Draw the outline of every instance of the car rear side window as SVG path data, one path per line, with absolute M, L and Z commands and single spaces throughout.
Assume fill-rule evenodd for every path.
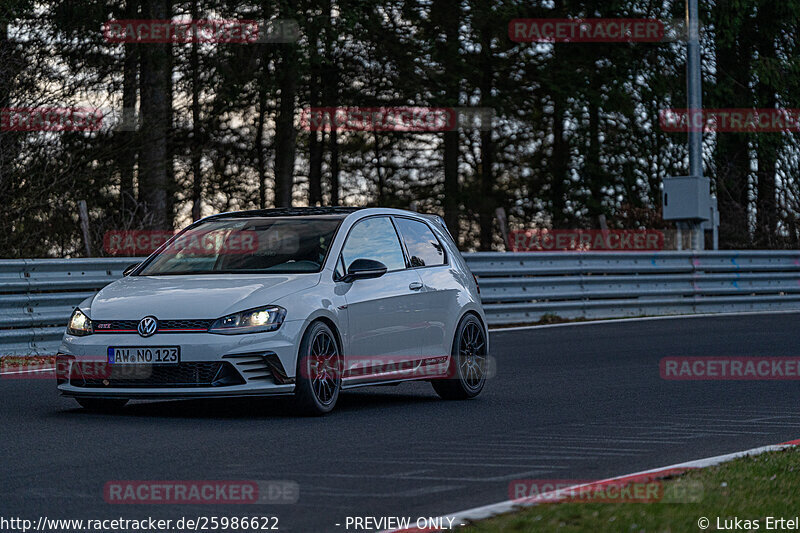
M 399 270 L 406 268 L 405 260 L 396 231 L 390 219 L 386 217 L 371 217 L 358 222 L 351 230 L 342 251 L 343 263 L 348 267 L 357 259 L 369 259 L 381 262 L 386 266 L 388 271 Z
M 445 264 L 445 256 L 443 247 L 431 230 L 425 223 L 406 218 L 399 217 L 395 219 L 406 246 L 412 267 L 433 266 Z

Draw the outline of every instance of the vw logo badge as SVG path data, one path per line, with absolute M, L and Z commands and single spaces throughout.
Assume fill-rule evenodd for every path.
M 140 336 L 145 337 L 149 337 L 156 333 L 158 325 L 157 319 L 152 316 L 147 316 L 142 319 L 139 323 L 137 329 Z

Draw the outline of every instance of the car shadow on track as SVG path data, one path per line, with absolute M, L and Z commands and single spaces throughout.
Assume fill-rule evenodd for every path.
M 250 398 L 246 399 L 216 399 L 153 401 L 131 403 L 119 411 L 111 413 L 93 412 L 77 407 L 61 412 L 65 414 L 92 417 L 132 417 L 230 419 L 303 418 L 295 412 L 292 398 Z M 428 404 L 442 404 L 441 400 L 433 394 L 424 395 L 399 392 L 400 391 L 371 391 L 345 392 L 340 396 L 335 411 L 328 416 L 336 417 L 340 413 L 362 411 L 366 413 L 377 409 L 398 408 Z

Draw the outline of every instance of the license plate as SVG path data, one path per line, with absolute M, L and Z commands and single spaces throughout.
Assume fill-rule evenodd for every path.
M 108 347 L 108 364 L 114 364 L 141 365 L 177 365 L 180 361 L 180 347 L 168 347 L 159 346 L 155 347 Z

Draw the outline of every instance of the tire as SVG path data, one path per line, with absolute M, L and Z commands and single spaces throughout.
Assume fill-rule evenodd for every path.
M 320 416 L 331 412 L 335 406 L 341 389 L 342 363 L 341 353 L 334 332 L 324 322 L 313 322 L 304 334 L 298 355 L 296 376 L 295 399 L 296 408 L 299 414 L 307 416 Z
M 83 408 L 93 412 L 98 412 L 111 413 L 119 411 L 128 403 L 128 399 L 107 399 L 85 398 L 76 398 L 76 400 Z
M 467 314 L 460 322 L 454 338 L 447 378 L 432 381 L 433 388 L 442 399 L 449 400 L 463 400 L 476 397 L 482 390 L 485 384 L 488 360 L 486 333 L 484 327 L 475 315 Z

